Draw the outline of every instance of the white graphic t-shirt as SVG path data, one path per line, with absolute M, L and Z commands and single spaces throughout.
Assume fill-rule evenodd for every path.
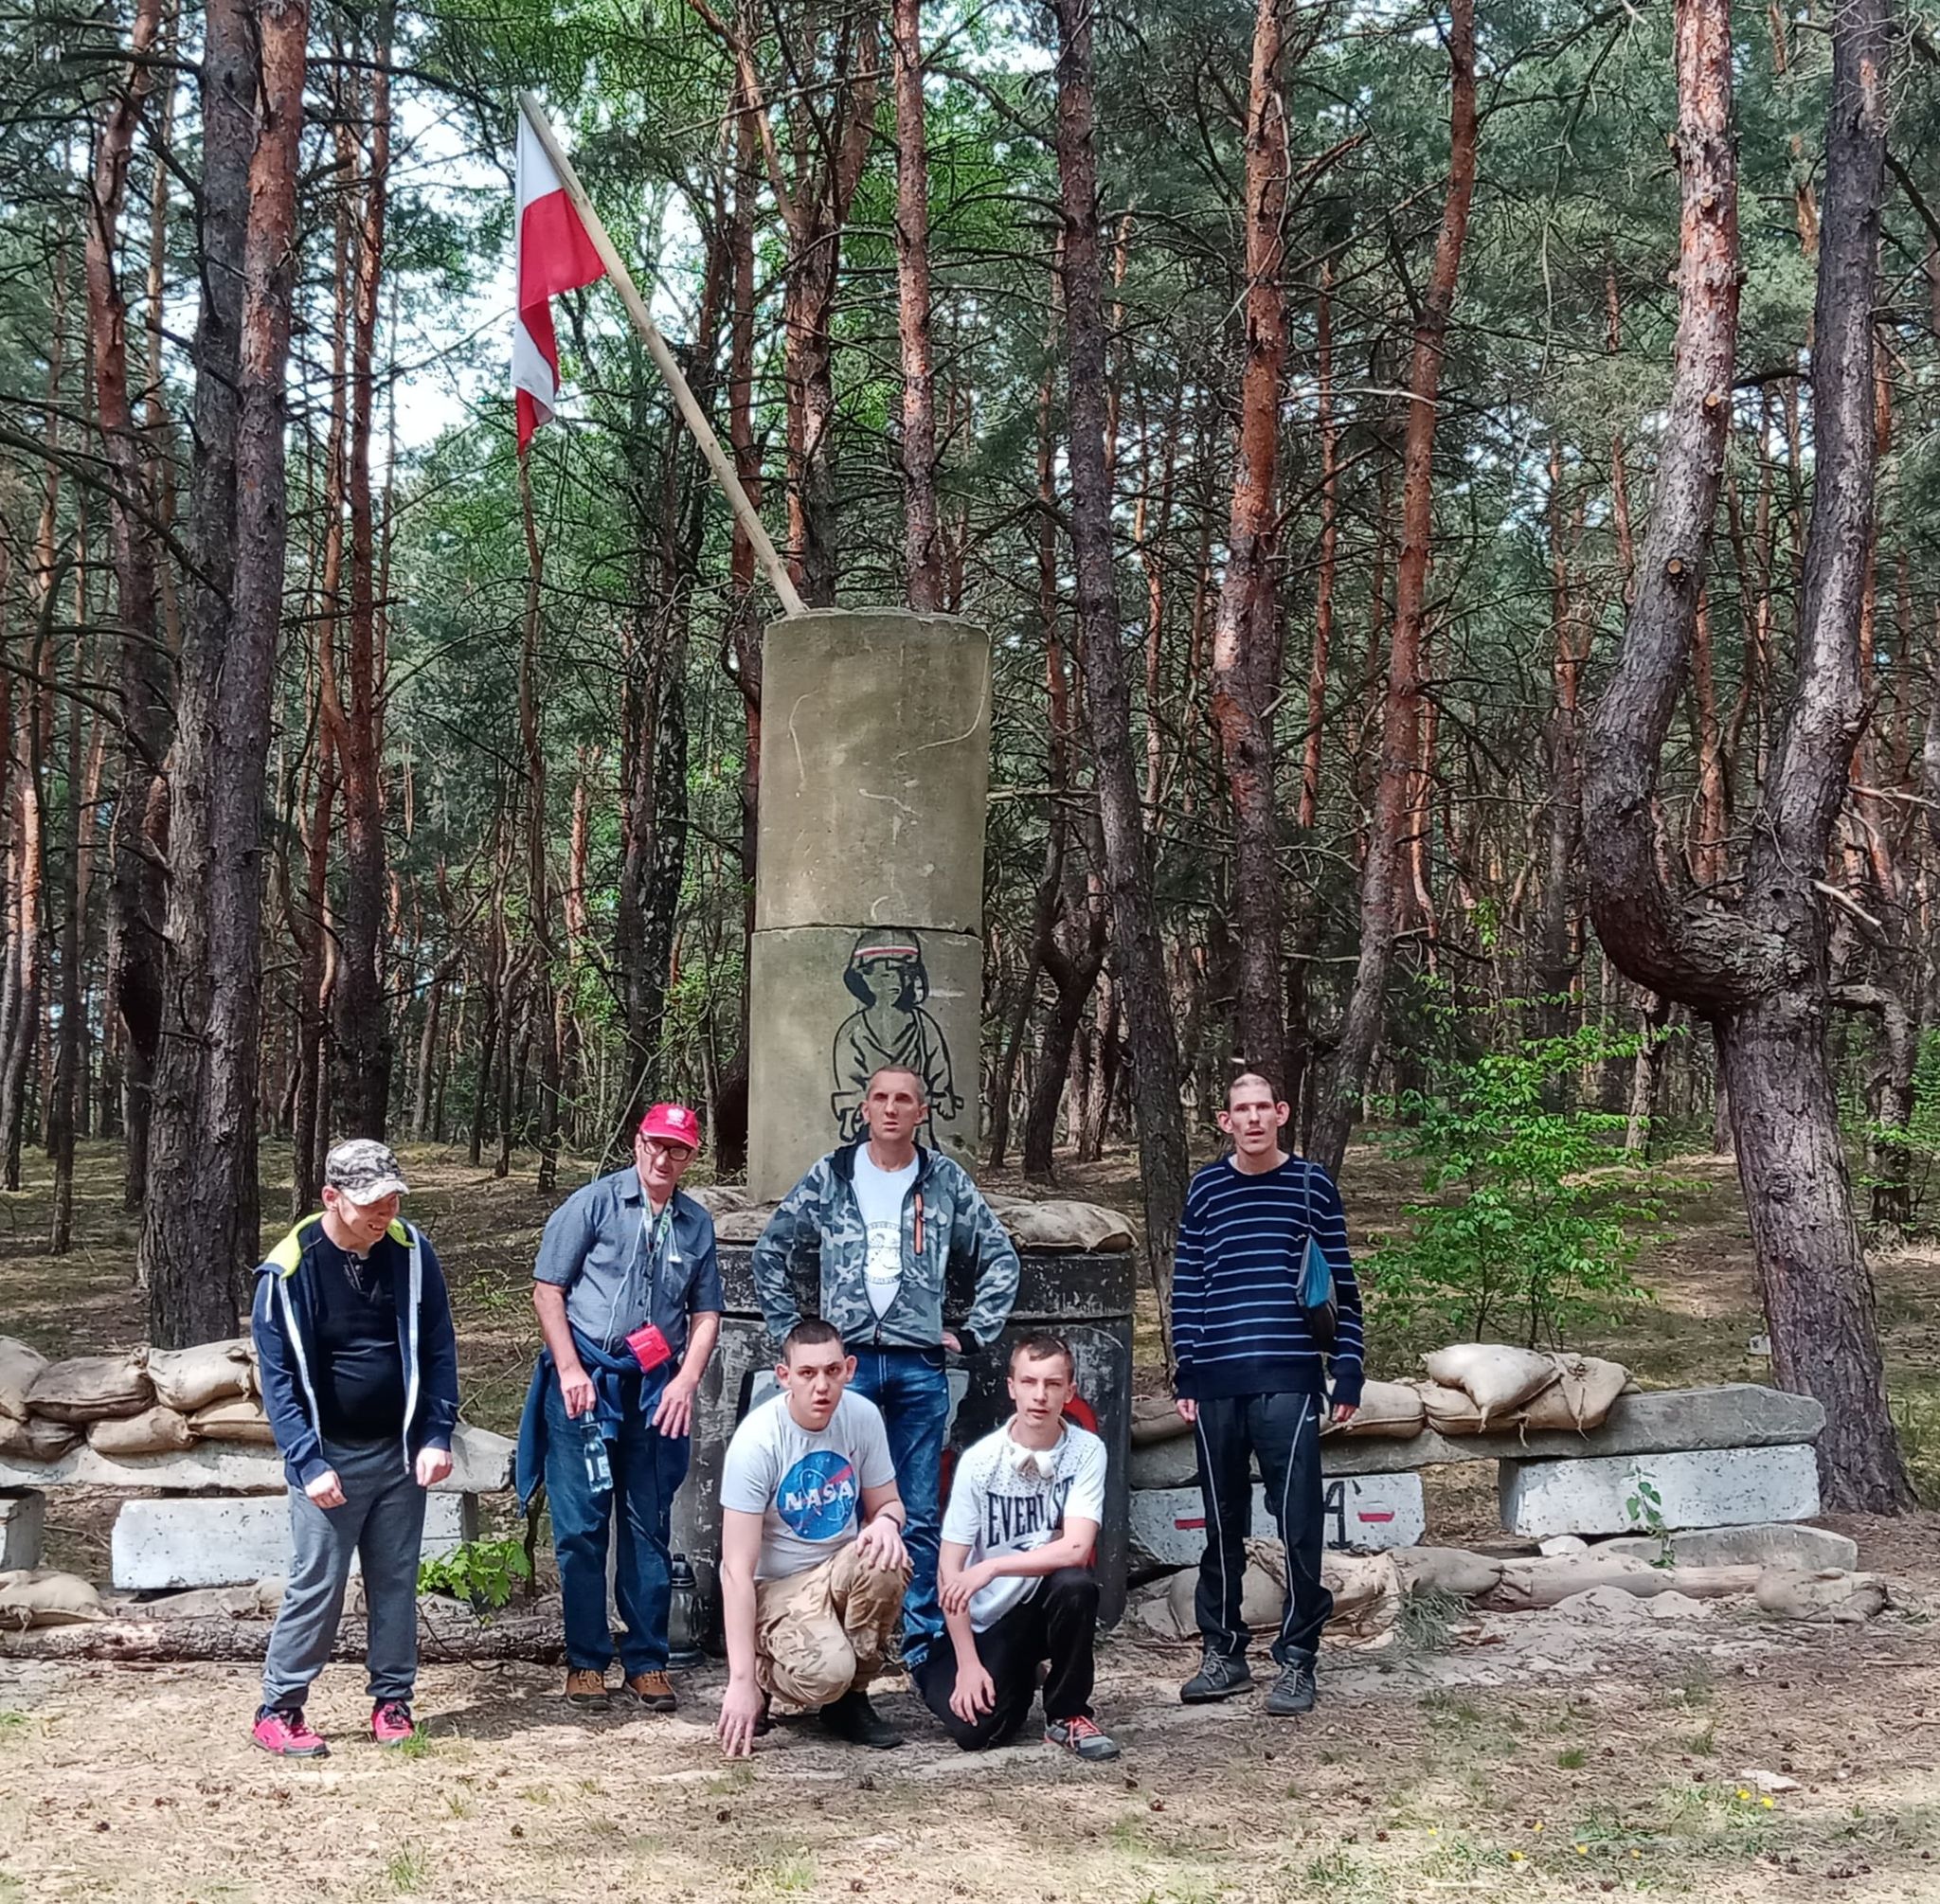
M 887 1172 L 873 1163 L 865 1143 L 855 1153 L 853 1183 L 868 1239 L 865 1271 L 867 1292 L 876 1318 L 881 1319 L 893 1305 L 903 1273 L 902 1244 L 902 1212 L 905 1196 L 914 1182 L 920 1160 L 915 1157 L 900 1170 Z
M 941 1540 L 969 1547 L 968 1565 L 997 1555 L 1033 1551 L 1062 1536 L 1067 1515 L 1103 1525 L 1107 1461 L 1105 1445 L 1098 1435 L 1067 1423 L 1058 1443 L 1049 1450 L 1027 1450 L 1012 1439 L 1007 1425 L 975 1444 L 959 1461 L 942 1524 Z M 970 1602 L 972 1630 L 981 1632 L 1036 1590 L 1037 1578 L 1002 1575 L 982 1588 Z
M 720 1493 L 722 1508 L 763 1516 L 763 1537 L 756 1580 L 786 1578 L 816 1567 L 855 1537 L 863 1491 L 893 1482 L 894 1470 L 882 1417 L 874 1404 L 853 1393 L 843 1394 L 826 1428 L 817 1433 L 801 1428 L 789 1412 L 785 1392 L 750 1410 L 732 1436 L 725 1460 Z

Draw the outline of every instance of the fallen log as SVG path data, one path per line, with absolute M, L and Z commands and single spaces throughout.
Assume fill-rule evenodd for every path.
M 264 1655 L 273 1623 L 269 1619 L 215 1617 L 182 1619 L 119 1619 L 0 1634 L 0 1659 L 72 1660 L 137 1663 L 260 1661 Z M 557 1613 L 527 1614 L 508 1612 L 482 1618 L 456 1602 L 425 1600 L 420 1602 L 420 1649 L 423 1662 L 520 1661 L 555 1666 L 566 1658 L 563 1624 Z M 331 1657 L 337 1660 L 362 1660 L 366 1649 L 366 1626 L 362 1620 L 347 1620 L 341 1626 Z

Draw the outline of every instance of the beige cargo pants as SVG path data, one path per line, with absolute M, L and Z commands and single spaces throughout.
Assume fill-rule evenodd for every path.
M 812 1711 L 830 1703 L 853 1689 L 865 1690 L 883 1663 L 889 1637 L 899 1627 L 907 1572 L 881 1570 L 860 1563 L 853 1541 L 831 1558 L 804 1572 L 757 1584 L 757 1679 L 763 1689 L 787 1705 Z

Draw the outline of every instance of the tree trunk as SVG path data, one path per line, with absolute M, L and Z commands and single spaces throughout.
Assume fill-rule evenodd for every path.
M 135 425 L 130 393 L 126 304 L 117 269 L 117 242 L 134 144 L 154 79 L 149 57 L 154 50 L 162 13 L 161 0 L 137 0 L 130 38 L 131 67 L 103 117 L 87 213 L 86 263 L 96 403 L 115 488 L 110 517 L 121 704 L 118 782 L 111 832 L 114 860 L 109 902 L 107 1010 L 119 1015 L 130 1037 L 124 1076 L 129 1092 L 126 1201 L 137 1206 L 145 1175 L 149 1074 L 159 1029 L 160 921 L 165 901 L 158 859 L 143 832 L 164 759 L 171 719 L 170 659 L 157 614 L 157 580 L 153 531 L 138 518 L 135 500 L 149 495 L 147 454 Z
M 1887 1404 L 1871 1284 L 1859 1242 L 1823 1042 L 1829 990 L 1826 920 L 1818 889 L 1862 714 L 1857 649 L 1874 498 L 1873 300 L 1884 160 L 1885 0 L 1859 0 L 1832 16 L 1833 75 L 1812 357 L 1815 474 L 1793 703 L 1756 817 L 1738 897 L 1674 894 L 1660 870 L 1653 799 L 1659 760 L 1692 647 L 1730 416 L 1739 286 L 1729 0 L 1682 0 L 1678 24 L 1682 237 L 1676 367 L 1651 521 L 1619 667 L 1591 724 L 1585 840 L 1593 916 L 1607 951 L 1635 979 L 1691 1005 L 1715 1027 L 1778 1382 L 1822 1399 L 1829 1419 L 1817 1449 L 1827 1507 L 1891 1513 L 1912 1500 Z
M 196 339 L 195 473 L 198 571 L 181 663 L 180 730 L 171 769 L 171 866 L 162 1038 L 156 1061 L 149 1184 L 140 1247 L 154 1345 L 172 1348 L 233 1335 L 244 1276 L 258 1255 L 257 1072 L 261 981 L 261 806 L 286 541 L 284 485 L 285 370 L 297 249 L 296 204 L 308 17 L 306 0 L 213 0 L 207 11 L 203 58 L 202 308 Z
M 902 372 L 902 454 L 908 597 L 912 609 L 934 613 L 943 606 L 943 553 L 936 488 L 937 442 L 932 367 L 927 194 L 928 186 L 921 32 L 921 0 L 891 0 L 890 29 L 893 48 L 897 157 L 896 240 Z
M 1579 651 L 1564 521 L 1561 446 L 1553 439 L 1550 459 L 1549 530 L 1552 561 L 1553 695 L 1549 726 L 1549 789 L 1546 834 L 1547 855 L 1543 876 L 1536 962 L 1536 988 L 1544 1001 L 1539 1016 L 1549 1036 L 1562 1035 L 1568 1029 L 1568 995 L 1579 970 L 1571 907 L 1582 835 L 1579 685 L 1583 656 Z
M 518 458 L 519 496 L 528 570 L 518 688 L 519 728 L 526 767 L 526 884 L 533 977 L 529 995 L 533 1032 L 540 1041 L 541 1100 L 537 1135 L 537 1190 L 548 1196 L 556 1191 L 559 1145 L 561 1068 L 553 989 L 555 958 L 551 893 L 546 852 L 546 758 L 539 721 L 539 672 L 542 616 L 543 558 L 533 511 L 529 459 Z
M 1069 342 L 1069 404 L 1071 536 L 1076 580 L 1076 621 L 1088 724 L 1095 762 L 1112 935 L 1111 959 L 1131 1033 L 1148 1262 L 1163 1308 L 1169 1296 L 1172 1255 L 1189 1169 L 1179 1094 L 1176 1036 L 1133 763 L 1128 690 L 1120 636 L 1105 442 L 1105 355 L 1093 87 L 1093 11 L 1085 0 L 1052 0 L 1059 33 L 1055 143 L 1060 176 L 1063 241 L 1062 267 Z
M 1282 85 L 1283 0 L 1258 0 L 1246 130 L 1246 241 L 1245 348 L 1235 473 L 1229 514 L 1228 555 L 1212 638 L 1212 712 L 1221 745 L 1236 838 L 1232 895 L 1238 954 L 1235 1052 L 1240 1068 L 1264 1074 L 1282 1095 L 1285 1042 L 1281 969 L 1284 907 L 1277 851 L 1271 707 L 1278 694 L 1281 649 L 1275 550 L 1277 460 L 1287 332 L 1282 278 L 1287 186 L 1287 134 Z
M 1430 278 L 1414 334 L 1403 461 L 1403 519 L 1381 734 L 1379 776 L 1360 891 L 1358 957 L 1356 975 L 1316 1123 L 1315 1157 L 1329 1172 L 1338 1175 L 1362 1099 L 1382 1025 L 1388 981 L 1401 919 L 1411 795 L 1419 769 L 1421 661 L 1432 524 L 1432 460 L 1442 364 L 1476 178 L 1478 139 L 1473 0 L 1451 0 L 1447 41 L 1451 78 L 1450 170 Z
M 65 1254 L 73 1241 L 75 1147 L 79 1108 L 86 1088 L 81 1068 L 85 1001 L 82 967 L 84 937 L 83 900 L 81 874 L 83 754 L 82 728 L 85 639 L 76 637 L 70 678 L 74 692 L 68 700 L 60 832 L 60 910 L 58 943 L 60 1018 L 47 1115 L 48 1145 L 53 1166 L 53 1207 L 49 1236 L 50 1254 Z M 78 607 L 77 623 L 86 627 L 85 602 Z
M 1332 326 L 1332 260 L 1322 259 L 1316 299 L 1316 360 L 1317 423 L 1320 458 L 1320 528 L 1313 639 L 1310 662 L 1299 820 L 1303 832 L 1315 826 L 1318 809 L 1326 685 L 1332 641 L 1338 536 L 1338 429 L 1334 411 Z
M 375 579 L 377 557 L 370 465 L 374 404 L 374 353 L 386 237 L 390 136 L 389 61 L 393 9 L 389 0 L 377 9 L 371 51 L 368 100 L 370 141 L 361 197 L 350 225 L 353 288 L 347 486 L 350 508 L 350 606 L 346 668 L 350 697 L 339 737 L 344 828 L 342 904 L 333 994 L 332 1104 L 337 1135 L 381 1139 L 385 1135 L 394 1048 L 380 967 L 387 889 L 383 804 L 381 744 L 383 686 L 379 675 Z

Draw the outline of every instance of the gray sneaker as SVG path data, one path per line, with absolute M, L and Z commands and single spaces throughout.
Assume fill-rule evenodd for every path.
M 1080 1715 L 1069 1720 L 1047 1722 L 1045 1733 L 1047 1743 L 1060 1748 L 1087 1762 L 1097 1763 L 1116 1760 L 1120 1755 L 1119 1746 L 1099 1728 L 1089 1715 Z
M 1180 1697 L 1183 1703 L 1205 1703 L 1220 1701 L 1251 1687 L 1253 1681 L 1244 1655 L 1227 1656 L 1208 1650 L 1205 1655 L 1199 1671 L 1181 1686 Z
M 1314 1709 L 1317 1698 L 1317 1684 L 1315 1668 L 1312 1662 L 1301 1662 L 1284 1667 L 1267 1696 L 1265 1708 L 1269 1716 L 1286 1716 L 1306 1714 Z

